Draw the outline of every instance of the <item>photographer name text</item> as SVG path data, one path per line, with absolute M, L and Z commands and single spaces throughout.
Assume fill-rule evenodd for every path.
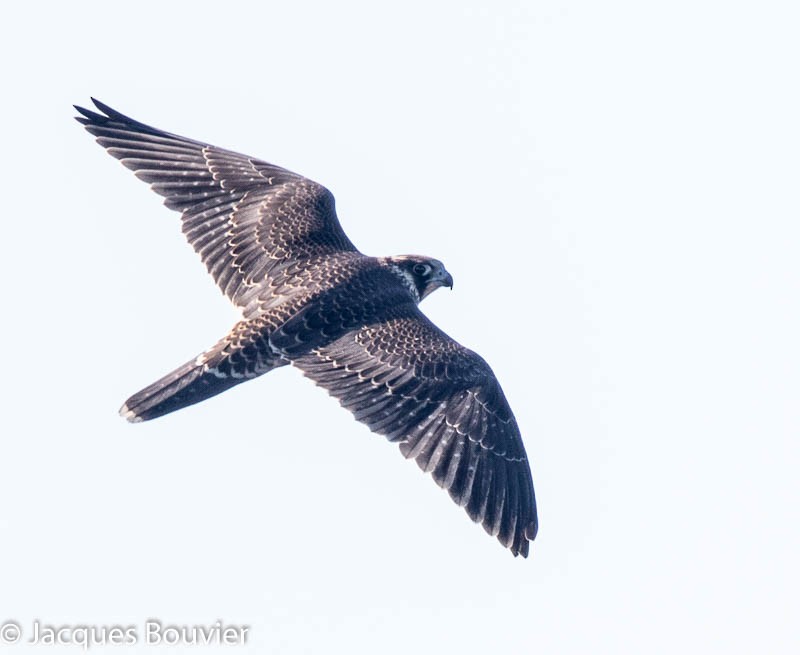
M 96 646 L 131 646 L 139 643 L 152 646 L 196 645 L 201 646 L 239 646 L 247 643 L 250 626 L 227 624 L 220 620 L 210 624 L 165 624 L 159 619 L 147 619 L 141 626 L 132 624 L 124 625 L 57 624 L 34 620 L 25 632 L 17 621 L 7 621 L 0 626 L 0 645 L 23 643 L 33 645 L 68 645 L 77 646 L 86 650 Z

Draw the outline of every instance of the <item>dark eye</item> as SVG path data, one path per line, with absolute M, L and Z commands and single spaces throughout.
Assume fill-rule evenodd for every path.
M 426 276 L 430 272 L 431 268 L 429 265 L 419 263 L 414 265 L 413 269 L 413 273 L 420 276 Z

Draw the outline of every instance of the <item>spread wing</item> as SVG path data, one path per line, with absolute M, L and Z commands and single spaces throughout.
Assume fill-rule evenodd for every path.
M 372 430 L 399 444 L 403 456 L 414 459 L 422 469 L 433 477 L 468 514 L 515 554 L 526 556 L 538 526 L 532 478 L 518 426 L 497 380 L 485 360 L 446 336 L 415 307 L 401 311 L 397 317 L 351 332 L 331 343 L 292 361 L 305 375 L 324 388 Z
M 357 251 L 342 230 L 336 215 L 333 195 L 324 187 L 306 178 L 266 162 L 162 131 L 135 121 L 93 99 L 102 114 L 75 106 L 82 116 L 77 118 L 105 149 L 166 199 L 163 204 L 182 213 L 183 232 L 221 289 L 236 305 L 244 307 L 254 295 L 268 293 L 272 274 L 290 264 L 302 259 Z

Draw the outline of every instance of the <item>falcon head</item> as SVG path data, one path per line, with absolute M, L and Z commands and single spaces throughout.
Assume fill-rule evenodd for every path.
M 453 287 L 453 278 L 446 270 L 441 261 L 428 257 L 417 255 L 401 255 L 387 258 L 387 262 L 396 272 L 400 274 L 411 291 L 417 298 L 419 302 L 438 288 L 444 286 Z

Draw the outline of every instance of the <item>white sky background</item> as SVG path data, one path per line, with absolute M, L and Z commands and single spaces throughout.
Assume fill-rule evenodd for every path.
M 798 653 L 798 525 L 800 154 L 800 13 L 795 2 L 524 2 L 407 4 L 390 8 L 373 3 L 42 3 L 9 9 L 0 29 L 5 95 L 2 110 L 4 348 L 0 621 L 133 625 L 155 616 L 167 623 L 251 624 L 251 643 L 236 653 L 710 653 Z M 441 258 L 455 277 L 454 292 L 439 291 L 422 305 L 432 320 L 491 362 L 517 415 L 532 463 L 542 526 L 529 560 L 513 559 L 411 463 L 293 370 L 283 369 L 192 408 L 148 424 L 128 425 L 115 412 L 126 397 L 214 343 L 233 323 L 236 315 L 184 241 L 175 215 L 72 121 L 72 103 L 86 104 L 91 94 L 144 122 L 272 161 L 318 180 L 335 192 L 340 219 L 356 245 L 369 254 L 419 252 Z

